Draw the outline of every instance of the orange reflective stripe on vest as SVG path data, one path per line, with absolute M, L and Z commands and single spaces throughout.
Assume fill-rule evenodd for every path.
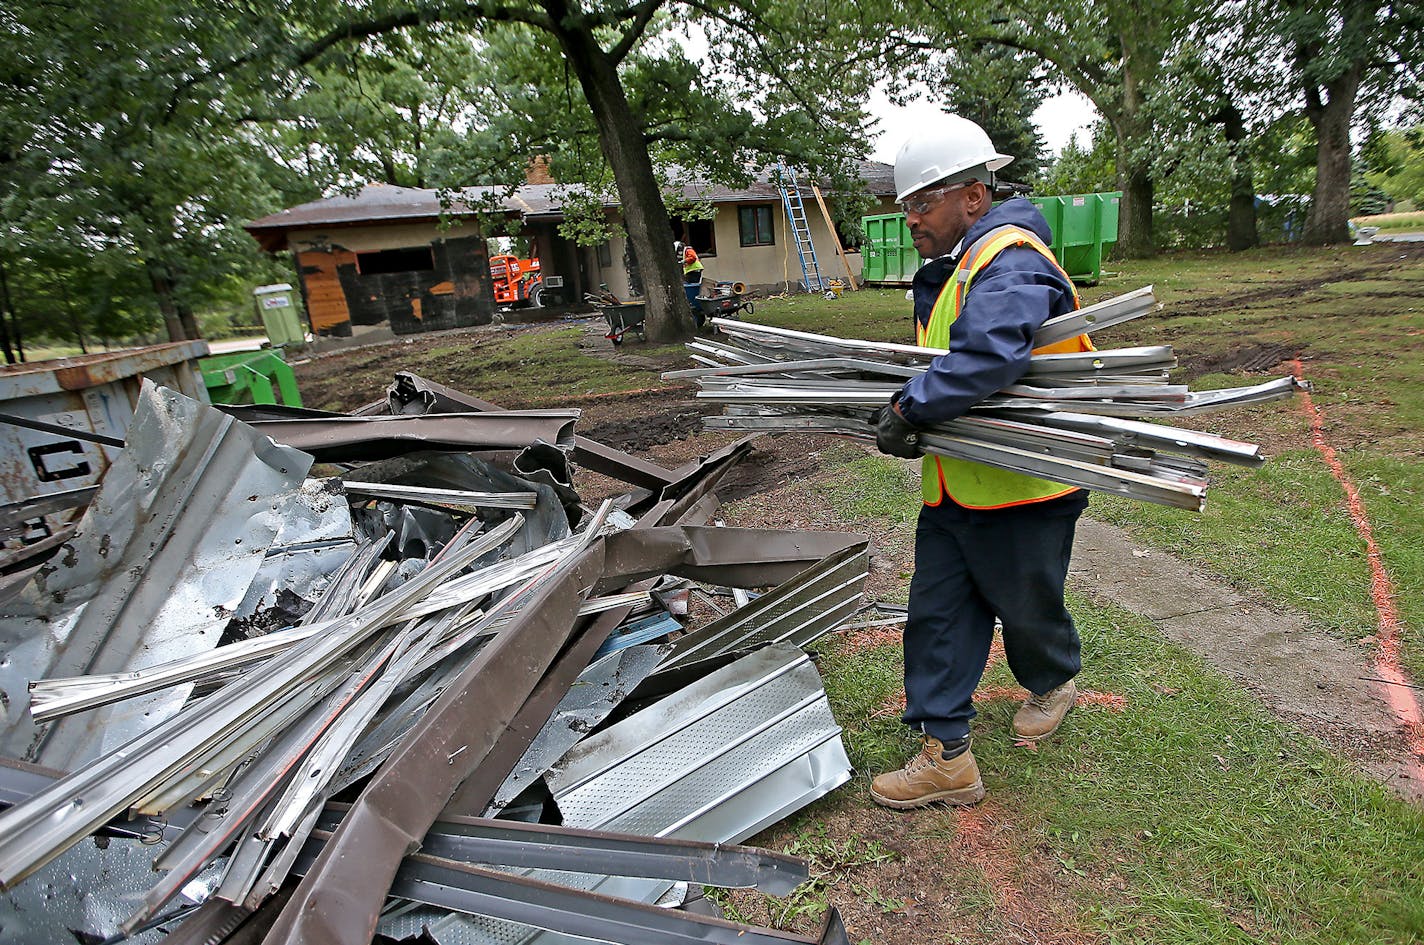
M 971 461 L 935 456 L 925 456 L 922 461 L 922 498 L 927 505 L 939 505 L 946 494 L 959 505 L 970 508 L 991 509 L 1044 501 L 1075 491 L 1074 487 L 1000 469 Z M 1007 247 L 1022 245 L 1038 251 L 1057 268 L 1071 287 L 1072 282 L 1049 250 L 1035 234 L 1016 226 L 1006 225 L 992 230 L 976 241 L 964 254 L 952 278 L 942 289 L 926 325 L 916 324 L 917 343 L 922 346 L 949 350 L 951 324 L 958 318 L 973 278 Z M 1086 335 L 1079 336 L 1034 350 L 1035 354 L 1091 351 L 1095 349 Z M 1081 307 L 1075 286 L 1073 291 L 1074 309 Z

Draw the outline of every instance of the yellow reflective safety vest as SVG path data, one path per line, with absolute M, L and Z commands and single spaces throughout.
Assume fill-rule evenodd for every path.
M 939 506 L 946 494 L 960 506 L 976 509 L 994 509 L 1045 501 L 1076 491 L 1074 487 L 961 459 L 927 455 L 922 459 L 922 496 L 925 504 Z M 959 315 L 973 278 L 1006 248 L 1023 245 L 1039 252 L 1058 270 L 1069 285 L 1073 284 L 1047 246 L 1032 232 L 1014 225 L 1005 225 L 991 230 L 971 245 L 963 255 L 952 278 L 946 282 L 933 308 L 927 325 L 917 324 L 917 345 L 949 350 L 951 325 Z M 1087 334 L 1033 350 L 1035 354 L 1095 351 Z M 1075 286 L 1073 287 L 1074 310 L 1081 305 Z
M 705 269 L 694 249 L 690 246 L 684 248 L 683 265 L 683 271 L 685 280 L 691 273 Z

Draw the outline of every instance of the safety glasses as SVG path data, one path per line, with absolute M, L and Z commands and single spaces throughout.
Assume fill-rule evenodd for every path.
M 900 202 L 902 209 L 907 214 L 923 215 L 940 202 L 943 197 L 952 192 L 964 189 L 979 181 L 970 180 L 956 184 L 924 191 L 914 198 Z

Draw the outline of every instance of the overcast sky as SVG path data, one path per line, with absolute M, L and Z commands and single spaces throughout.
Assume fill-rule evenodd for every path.
M 1048 98 L 1033 116 L 1049 151 L 1057 154 L 1075 131 L 1079 132 L 1079 144 L 1087 144 L 1088 129 L 1097 115 L 1090 102 L 1075 93 L 1068 93 Z M 903 108 L 892 104 L 878 89 L 871 102 L 871 113 L 880 119 L 881 135 L 874 143 L 872 158 L 892 164 L 896 152 L 918 123 L 939 114 L 940 107 L 937 103 L 923 99 Z

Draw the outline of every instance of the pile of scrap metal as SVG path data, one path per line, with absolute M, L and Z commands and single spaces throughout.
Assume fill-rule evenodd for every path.
M 123 447 L 68 541 L 0 604 L 0 694 L 6 714 L 0 780 L 0 936 L 9 941 L 110 941 L 351 943 L 379 938 L 446 942 L 846 942 L 834 911 L 816 938 L 723 921 L 699 894 L 706 884 L 787 893 L 807 876 L 801 860 L 734 845 L 847 781 L 851 770 L 816 669 L 802 648 L 861 609 L 868 541 L 854 534 L 713 527 L 714 486 L 751 445 L 744 440 L 703 461 L 672 471 L 573 434 L 575 411 L 505 411 L 405 373 L 382 401 L 349 416 L 277 407 L 216 409 L 148 384 Z M 741 606 L 683 630 L 676 606 L 702 585 L 736 589 Z M 634 487 L 593 511 L 583 508 L 569 478 L 570 459 Z M 315 457 L 335 474 L 308 479 Z
M 1180 417 L 1291 396 L 1303 383 L 1288 376 L 1250 387 L 1197 392 L 1169 382 L 1168 371 L 1177 364 L 1170 345 L 1034 355 L 1030 369 L 1020 381 L 978 404 L 966 415 L 920 432 L 918 444 L 924 453 L 961 459 L 1139 500 L 1200 511 L 1207 495 L 1206 459 L 1256 467 L 1264 461 L 1257 445 L 1141 420 Z M 873 414 L 944 350 L 847 339 L 733 321 L 712 320 L 729 342 L 698 340 L 687 345 L 702 367 L 666 373 L 664 379 L 696 379 L 699 398 L 725 404 L 723 416 L 703 418 L 707 428 L 722 430 L 817 431 L 874 438 Z M 1152 311 L 1156 306 L 1151 286 L 1045 322 L 1033 340 L 1037 349 L 1118 324 Z

